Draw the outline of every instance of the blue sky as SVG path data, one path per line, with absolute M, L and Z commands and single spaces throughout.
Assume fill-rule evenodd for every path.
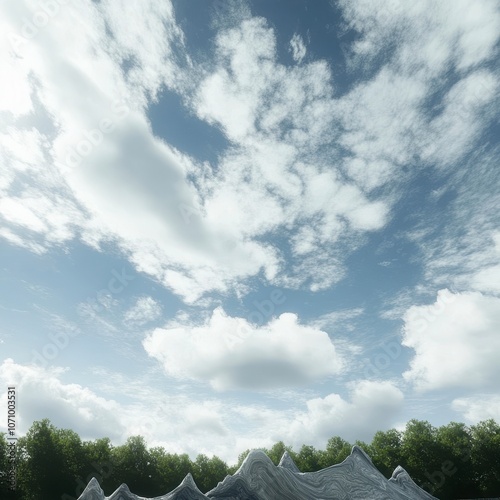
M 435 425 L 499 418 L 500 292 L 499 49 L 500 11 L 496 1 L 253 1 L 24 1 L 0 3 L 2 81 L 0 85 L 0 247 L 2 254 L 0 337 L 0 393 L 13 383 L 18 391 L 18 431 L 23 435 L 34 420 L 49 417 L 56 426 L 75 429 L 86 440 L 108 435 L 116 445 L 137 433 L 172 452 L 215 454 L 233 463 L 241 451 L 283 440 L 298 449 L 304 442 L 321 448 L 332 435 L 369 441 L 376 430 L 403 427 L 410 418 L 426 419 Z

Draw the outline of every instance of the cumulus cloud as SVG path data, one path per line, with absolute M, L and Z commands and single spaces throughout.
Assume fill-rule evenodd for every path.
M 18 432 L 22 436 L 35 420 L 49 418 L 56 427 L 73 429 L 84 439 L 94 439 L 105 436 L 110 437 L 114 445 L 121 444 L 130 436 L 139 434 L 145 437 L 149 446 L 163 446 L 167 451 L 175 453 L 188 453 L 193 460 L 198 453 L 215 454 L 230 463 L 235 463 L 240 452 L 249 448 L 268 447 L 278 440 L 284 440 L 297 448 L 306 442 L 322 447 L 330 436 L 339 434 L 348 439 L 369 439 L 376 430 L 391 427 L 394 423 L 403 397 L 394 385 L 388 382 L 372 382 L 362 381 L 352 384 L 348 400 L 331 393 L 323 398 L 296 401 L 296 407 L 285 411 L 240 399 L 216 400 L 209 396 L 203 398 L 185 391 L 162 391 L 147 384 L 143 378 L 131 378 L 119 373 L 101 369 L 95 370 L 101 380 L 95 389 L 61 380 L 71 378 L 71 372 L 61 368 L 45 368 L 19 364 L 8 358 L 0 366 L 0 381 L 5 388 L 14 382 L 19 396 L 17 412 Z M 108 392 L 116 393 L 117 389 L 127 403 L 106 398 Z
M 18 396 L 17 416 L 17 430 L 20 435 L 24 435 L 34 421 L 48 418 L 56 427 L 72 429 L 84 439 L 94 439 L 108 436 L 114 444 L 123 444 L 128 437 L 139 434 L 145 436 L 149 446 L 162 445 L 170 452 L 189 453 L 193 460 L 198 453 L 217 454 L 227 459 L 236 460 L 236 436 L 228 434 L 227 420 L 225 416 L 231 411 L 221 402 L 208 399 L 202 401 L 183 395 L 168 395 L 152 388 L 146 388 L 143 382 L 138 383 L 115 373 L 105 372 L 100 393 L 107 394 L 106 385 L 111 383 L 113 392 L 119 387 L 119 392 L 133 400 L 127 404 L 100 395 L 94 390 L 78 384 L 64 382 L 60 379 L 71 377 L 71 372 L 60 367 L 45 368 L 15 363 L 12 359 L 7 359 L 0 366 L 0 379 L 2 386 L 15 385 Z M 231 445 L 221 444 L 221 435 Z M 0 427 L 5 428 L 5 422 Z
M 498 354 L 500 350 L 500 340 L 498 336 L 498 326 L 500 319 L 500 299 L 477 292 L 453 293 L 447 290 L 440 290 L 433 305 L 413 306 L 403 315 L 405 323 L 402 344 L 413 349 L 416 353 L 410 363 L 410 369 L 403 374 L 405 379 L 413 384 L 420 391 L 448 388 L 457 388 L 483 390 L 494 387 L 500 375 L 500 368 L 498 362 Z
M 7 147 L 2 159 L 5 163 L 7 176 L 2 186 L 3 205 L 0 209 L 5 222 L 11 232 L 17 232 L 22 240 L 31 240 L 46 247 L 64 243 L 82 233 L 102 231 L 104 221 L 94 222 L 100 206 L 87 203 L 89 199 L 86 189 L 93 175 L 80 172 L 79 180 L 75 171 L 87 160 L 93 166 L 104 166 L 107 148 L 120 147 L 123 130 L 116 131 L 130 110 L 121 100 L 125 98 L 132 108 L 144 105 L 144 92 L 155 92 L 161 75 L 168 71 L 168 65 L 160 63 L 171 50 L 171 38 L 175 34 L 168 2 L 156 7 L 150 2 L 128 2 L 108 25 L 114 36 L 108 40 L 105 31 L 111 8 L 107 2 L 62 5 L 49 15 L 41 10 L 36 2 L 21 1 L 14 7 L 2 4 L 2 16 L 5 53 L 2 55 L 10 78 L 23 77 L 24 84 L 16 87 L 17 100 L 3 101 L 3 109 L 14 118 L 2 132 L 0 139 Z M 129 81 L 142 63 L 148 66 L 148 85 L 123 80 L 120 64 L 130 57 L 139 63 L 128 72 Z M 127 18 L 124 12 L 134 10 L 134 29 L 121 29 Z M 138 32 L 147 32 L 152 46 L 143 51 Z M 46 25 L 39 26 L 30 22 L 36 17 L 47 20 Z M 61 42 L 69 24 L 74 36 Z M 156 64 L 143 60 L 157 58 Z M 81 188 L 74 182 L 83 181 Z M 103 174 L 109 178 L 111 171 Z
M 349 398 L 344 400 L 339 394 L 333 393 L 321 398 L 315 398 L 307 401 L 307 411 L 299 412 L 291 423 L 287 434 L 288 440 L 298 446 L 306 442 L 324 446 L 327 439 L 336 435 L 352 441 L 365 439 L 370 440 L 374 433 L 378 430 L 389 428 L 393 426 L 403 407 L 404 401 L 404 396 L 402 392 L 394 383 L 387 381 L 374 381 L 362 380 L 351 384 Z
M 62 368 L 46 368 L 30 365 L 21 365 L 16 363 L 11 359 L 6 359 L 0 366 L 0 378 L 3 386 L 14 385 L 18 394 L 18 430 L 22 435 L 28 430 L 33 421 L 49 418 L 53 424 L 59 427 L 72 429 L 80 434 L 84 438 L 107 436 L 114 440 L 120 437 L 125 428 L 119 418 L 120 406 L 116 401 L 108 400 L 99 396 L 93 391 L 78 384 L 64 383 L 60 380 L 66 370 Z
M 296 314 L 285 313 L 263 326 L 254 326 L 244 319 L 227 315 L 219 307 L 202 326 L 175 326 L 157 329 L 146 337 L 143 344 L 148 354 L 161 362 L 166 373 L 174 378 L 206 381 L 217 390 L 237 389 L 269 389 L 275 387 L 300 385 L 340 373 L 343 369 L 344 362 L 327 334 L 321 330 L 299 324 Z
M 474 424 L 484 420 L 491 419 L 498 421 L 500 421 L 500 394 L 482 394 L 473 396 L 454 399 L 452 403 L 452 408 L 463 416 L 467 422 Z

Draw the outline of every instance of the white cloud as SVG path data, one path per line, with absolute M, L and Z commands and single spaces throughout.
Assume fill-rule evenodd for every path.
M 427 280 L 476 291 L 458 295 L 441 290 L 435 305 L 412 307 L 405 316 L 405 344 L 416 352 L 405 378 L 421 390 L 448 388 L 487 391 L 497 378 L 499 299 L 485 294 L 500 294 L 497 157 L 480 148 L 464 163 L 498 109 L 498 72 L 492 65 L 500 30 L 500 15 L 495 0 L 467 0 L 435 2 L 343 2 L 344 18 L 359 34 L 347 61 L 350 75 L 363 74 L 363 79 L 338 94 L 336 77 L 327 62 L 305 58 L 306 44 L 296 33 L 290 46 L 297 64 L 290 67 L 278 63 L 276 33 L 264 19 L 250 17 L 248 9 L 227 23 L 218 23 L 214 57 L 201 70 L 188 58 L 170 1 L 111 1 L 67 3 L 32 37 L 21 37 L 24 22 L 40 7 L 36 1 L 22 0 L 0 5 L 0 58 L 5 75 L 0 84 L 1 125 L 0 237 L 38 253 L 77 239 L 97 248 L 103 243 L 115 242 L 136 267 L 191 303 L 210 291 L 243 294 L 248 277 L 263 276 L 272 283 L 316 291 L 330 287 L 346 276 L 345 259 L 362 244 L 365 233 L 383 229 L 413 165 L 425 163 L 450 176 L 451 209 L 434 217 L 442 237 L 434 239 L 432 220 L 418 228 Z M 357 352 L 353 344 L 332 343 L 321 327 L 355 319 L 358 309 L 319 319 L 325 324 L 300 325 L 295 315 L 285 314 L 260 327 L 218 311 L 203 324 L 170 324 L 147 337 L 144 346 L 174 378 L 208 382 L 217 389 L 274 387 L 312 382 L 344 373 L 343 349 Z M 353 385 L 348 397 L 333 393 L 286 412 L 247 406 L 179 397 L 167 398 L 143 428 L 148 437 L 168 444 L 175 451 L 212 451 L 224 457 L 241 449 L 291 437 L 318 442 L 340 432 L 355 440 L 391 423 L 401 404 L 402 394 L 391 382 L 362 382 Z M 127 406 L 104 399 L 88 388 L 61 382 L 61 373 L 3 362 L 0 373 L 7 384 L 12 373 L 24 390 L 22 430 L 32 419 L 50 416 L 55 423 L 84 433 L 137 433 L 138 423 L 149 410 L 147 397 Z M 231 146 L 220 154 L 217 166 L 199 165 L 152 134 L 146 107 L 164 85 L 179 92 L 191 112 L 224 132 Z M 453 406 L 470 420 L 498 414 L 496 396 L 456 399 Z M 125 320 L 138 323 L 159 316 L 158 304 L 144 296 L 127 314 Z M 409 294 L 393 305 L 392 318 L 411 300 Z
M 425 145 L 423 156 L 437 162 L 443 166 L 452 166 L 466 153 L 480 136 L 484 129 L 485 124 L 494 113 L 492 104 L 499 89 L 497 76 L 493 72 L 485 70 L 477 70 L 471 74 L 466 76 L 450 88 L 443 100 L 443 112 L 433 119 L 430 125 L 434 137 L 431 143 Z
M 324 314 L 314 320 L 310 325 L 320 329 L 326 328 L 337 329 L 347 329 L 348 331 L 352 331 L 353 327 L 351 323 L 356 318 L 364 314 L 364 308 L 354 308 L 350 309 L 343 309 Z
M 498 357 L 500 353 L 500 340 L 497 329 L 500 319 L 500 299 L 475 292 L 454 294 L 447 290 L 440 290 L 434 304 L 426 306 L 412 306 L 404 316 L 405 323 L 402 344 L 415 350 L 415 355 L 410 364 L 410 369 L 403 374 L 405 379 L 414 384 L 416 388 L 421 391 L 454 387 L 464 389 L 484 390 L 495 386 L 500 376 L 500 367 L 498 363 Z
M 490 122 L 498 77 L 483 65 L 493 58 L 500 31 L 500 13 L 494 1 L 443 1 L 438 5 L 431 1 L 410 4 L 398 0 L 391 2 L 341 2 L 348 25 L 359 33 L 360 39 L 353 44 L 350 63 L 355 68 L 374 73 L 372 78 L 354 88 L 342 102 L 351 113 L 344 114 L 347 133 L 340 140 L 355 153 L 347 164 L 348 172 L 369 189 L 386 182 L 391 173 L 399 170 L 400 166 L 410 163 L 415 154 L 437 166 L 451 166 L 473 148 L 474 141 Z M 439 110 L 427 107 L 431 95 L 439 95 Z M 447 80 L 446 75 L 451 67 L 458 68 L 458 81 Z M 368 166 L 358 172 L 360 163 Z M 368 176 L 362 175 L 364 169 L 370 172 Z M 382 57 L 384 62 L 382 67 L 378 66 Z
M 499 178 L 497 173 L 498 153 L 488 146 L 489 136 L 499 105 L 498 67 L 495 63 L 500 30 L 500 11 L 496 2 L 487 0 L 477 2 L 470 0 L 408 3 L 400 0 L 389 2 L 341 2 L 348 26 L 358 32 L 358 40 L 347 55 L 349 67 L 374 76 L 354 88 L 342 101 L 354 116 L 345 115 L 347 132 L 339 139 L 355 154 L 345 162 L 347 173 L 368 191 L 386 183 L 392 177 L 401 178 L 401 166 L 424 163 L 445 173 L 447 179 L 436 177 L 447 189 L 448 201 L 433 213 L 423 211 L 422 220 L 413 239 L 421 247 L 427 284 L 433 289 L 451 285 L 462 290 L 473 289 L 488 293 L 496 293 L 495 277 L 498 272 L 498 255 L 494 260 L 486 239 L 498 225 L 497 211 Z
M 269 446 L 281 440 L 290 445 L 297 451 L 304 443 L 320 448 L 324 448 L 328 439 L 334 436 L 340 436 L 351 442 L 358 440 L 370 441 L 376 431 L 394 427 L 399 421 L 404 403 L 404 395 L 396 385 L 388 381 L 375 382 L 363 380 L 350 383 L 347 398 L 337 393 L 330 393 L 323 397 L 300 398 L 300 403 L 287 410 L 278 410 L 261 406 L 236 406 L 234 410 L 242 422 L 252 423 L 254 427 L 251 432 L 261 444 L 259 446 Z
M 103 3 L 101 11 L 113 34 L 112 50 L 116 51 L 115 55 L 128 65 L 126 77 L 127 84 L 146 105 L 146 91 L 155 97 L 162 85 L 174 87 L 178 84 L 179 72 L 178 63 L 180 63 L 173 54 L 173 49 L 183 47 L 184 41 L 184 36 L 182 31 L 176 23 L 172 4 L 169 0 L 159 3 L 150 1 L 132 0 L 108 0 Z M 176 52 L 178 58 L 182 60 L 184 52 L 180 50 Z
M 427 287 L 434 289 L 452 286 L 459 290 L 474 290 L 488 294 L 498 294 L 498 286 L 495 279 L 500 261 L 500 254 L 496 241 L 498 230 L 498 217 L 495 208 L 500 202 L 500 176 L 496 166 L 498 162 L 494 152 L 480 149 L 470 157 L 466 164 L 449 179 L 446 195 L 454 199 L 440 211 L 439 216 L 427 217 L 427 225 L 420 224 L 410 239 L 420 245 L 425 272 L 425 279 Z M 438 206 L 432 203 L 429 211 Z M 439 230 L 439 239 L 435 236 Z M 446 224 L 441 223 L 446 219 Z
M 18 395 L 17 416 L 18 427 L 17 431 L 22 434 L 26 433 L 33 421 L 49 418 L 54 425 L 64 428 L 69 428 L 80 434 L 82 438 L 106 436 L 116 440 L 125 429 L 119 417 L 120 413 L 120 405 L 112 400 L 107 400 L 99 396 L 93 391 L 78 384 L 64 383 L 60 380 L 66 370 L 59 368 L 43 368 L 31 365 L 23 365 L 17 364 L 11 359 L 6 359 L 0 366 L 0 378 L 3 387 L 10 385 L 15 386 Z
M 143 344 L 148 354 L 161 362 L 167 374 L 179 379 L 191 379 L 209 382 L 214 389 L 223 390 L 239 388 L 246 389 L 269 389 L 275 387 L 300 385 L 340 373 L 343 368 L 343 362 L 326 332 L 299 324 L 296 315 L 288 313 L 283 314 L 263 326 L 254 326 L 244 319 L 228 316 L 218 307 L 207 322 L 200 326 L 174 326 L 156 330 L 145 338 Z
M 500 292 L 500 265 L 492 265 L 484 268 L 476 272 L 472 279 L 471 285 L 474 289 L 492 293 L 499 294 Z
M 10 242 L 38 251 L 78 238 L 97 248 L 104 241 L 116 242 L 134 265 L 191 303 L 209 291 L 242 293 L 247 279 L 260 273 L 271 283 L 294 287 L 307 286 L 314 291 L 328 288 L 345 276 L 344 259 L 362 244 L 364 233 L 381 230 L 390 218 L 397 190 L 383 192 L 378 189 L 390 183 L 393 189 L 406 174 L 400 170 L 418 157 L 444 168 L 468 153 L 490 118 L 499 78 L 483 64 L 492 58 L 500 23 L 493 1 L 432 4 L 404 8 L 400 2 L 343 4 L 345 18 L 360 34 L 351 64 L 375 75 L 336 97 L 332 71 L 326 61 L 303 62 L 305 46 L 297 34 L 291 40 L 295 58 L 303 63 L 288 68 L 278 62 L 275 32 L 264 19 L 239 16 L 243 21 L 218 29 L 215 54 L 202 72 L 190 59 L 170 2 L 93 2 L 64 4 L 34 36 L 22 38 L 23 18 L 31 19 L 38 5 L 26 0 L 12 5 L 2 4 L 2 34 L 7 39 L 0 55 L 17 90 L 17 98 L 0 100 L 11 124 L 0 129 L 0 140 L 6 151 L 6 173 L 0 185 L 2 228 L 0 234 Z M 153 135 L 145 110 L 163 84 L 179 92 L 194 115 L 224 131 L 231 144 L 213 170 L 203 168 Z M 431 97 L 440 100 L 438 113 L 426 107 Z M 457 81 L 447 80 L 449 65 L 457 66 Z M 380 65 L 380 50 L 395 42 Z M 66 37 L 67 25 L 73 26 L 71 40 Z M 284 244 L 278 248 L 275 237 L 278 233 Z M 13 45 L 8 34 L 18 34 Z
M 342 263 L 345 252 L 355 248 L 360 234 L 381 229 L 389 217 L 387 200 L 372 200 L 356 185 L 337 173 L 336 154 L 332 149 L 330 156 L 318 155 L 318 148 L 330 148 L 335 136 L 335 124 L 340 110 L 333 96 L 330 70 L 324 60 L 290 68 L 277 63 L 275 34 L 262 18 L 243 21 L 239 27 L 224 31 L 217 38 L 216 65 L 201 83 L 194 104 L 194 110 L 199 117 L 222 128 L 234 146 L 222 159 L 217 174 L 210 183 L 204 205 L 208 222 L 221 226 L 236 238 L 266 238 L 272 246 L 272 234 L 278 231 L 289 239 L 293 253 L 287 267 L 279 266 L 279 278 L 274 278 L 279 261 L 267 259 L 265 264 L 268 276 L 276 282 L 297 287 L 310 279 L 309 286 L 312 290 L 324 289 L 343 277 Z
M 161 305 L 151 297 L 147 296 L 138 298 L 135 304 L 124 314 L 124 322 L 140 325 L 156 320 L 161 316 L 162 312 Z
M 305 44 L 302 38 L 299 34 L 295 33 L 290 41 L 290 50 L 292 54 L 294 61 L 300 64 L 306 55 L 307 51 Z
M 500 27 L 500 18 L 497 3 L 493 0 L 484 0 L 477 3 L 473 0 L 443 1 L 438 4 L 428 0 L 411 4 L 402 0 L 396 0 L 389 2 L 364 0 L 354 3 L 347 0 L 342 0 L 341 4 L 348 23 L 363 36 L 354 46 L 354 56 L 360 58 L 377 57 L 388 42 L 399 42 L 392 56 L 405 68 L 421 64 L 432 76 L 442 71 L 448 62 L 454 62 L 460 71 L 465 71 L 475 67 L 493 57 Z
M 307 442 L 318 446 L 324 447 L 328 438 L 338 435 L 350 441 L 361 440 L 369 440 L 377 430 L 387 429 L 393 426 L 403 407 L 404 397 L 403 392 L 391 382 L 386 381 L 378 382 L 364 380 L 351 383 L 349 399 L 342 398 L 339 394 L 333 393 L 323 398 L 315 398 L 307 401 L 307 411 L 298 413 L 288 427 L 286 442 L 290 442 L 297 446 Z
M 19 435 L 24 435 L 34 421 L 49 418 L 56 427 L 74 429 L 84 440 L 107 436 L 117 445 L 122 444 L 131 435 L 143 434 L 149 446 L 163 446 L 168 452 L 188 453 L 193 460 L 198 453 L 214 454 L 231 463 L 236 463 L 238 454 L 246 449 L 272 445 L 276 441 L 283 440 L 298 447 L 308 442 L 322 447 L 330 436 L 339 434 L 348 439 L 369 439 L 376 430 L 392 427 L 403 399 L 400 392 L 392 383 L 360 381 L 352 385 L 349 399 L 345 400 L 337 394 L 306 400 L 304 409 L 301 402 L 290 410 L 273 409 L 260 404 L 254 405 L 235 400 L 224 401 L 178 391 L 166 393 L 153 387 L 142 379 L 131 379 L 118 373 L 100 370 L 99 393 L 81 385 L 61 381 L 70 377 L 72 372 L 59 368 L 43 368 L 18 364 L 8 358 L 0 366 L 0 381 L 3 387 L 15 385 L 18 396 L 17 417 Z M 117 389 L 127 400 L 127 404 L 105 398 L 107 392 L 116 393 Z M 5 428 L 5 423 L 1 423 L 0 429 Z
M 483 249 L 484 254 L 484 258 L 481 263 L 481 268 L 474 273 L 473 274 L 470 279 L 471 287 L 476 290 L 488 293 L 496 294 L 500 294 L 500 264 L 496 262 L 500 262 L 500 232 L 496 231 L 491 234 L 491 238 L 493 245 L 490 244 Z
M 500 421 L 500 394 L 481 394 L 473 396 L 455 399 L 452 403 L 452 408 L 463 416 L 468 423 L 475 424 L 483 420 L 492 419 Z
M 56 427 L 75 430 L 83 439 L 94 439 L 108 436 L 114 444 L 123 444 L 129 436 L 140 434 L 146 438 L 149 446 L 163 446 L 170 452 L 189 453 L 193 460 L 198 453 L 214 454 L 236 461 L 239 447 L 235 447 L 237 436 L 229 435 L 225 416 L 231 409 L 220 402 L 212 400 L 198 401 L 183 395 L 166 395 L 154 389 L 145 387 L 143 382 L 137 384 L 118 375 L 107 373 L 106 377 L 113 381 L 113 393 L 120 386 L 120 394 L 127 394 L 129 401 L 125 404 L 100 396 L 93 390 L 78 384 L 62 382 L 72 374 L 63 368 L 43 368 L 30 365 L 21 365 L 8 358 L 0 366 L 0 379 L 3 387 L 15 385 L 17 394 L 16 422 L 18 435 L 24 435 L 34 421 L 48 418 Z M 0 429 L 5 428 L 5 423 L 1 422 Z M 249 436 L 248 442 L 253 442 Z M 6 400 L 5 392 L 2 397 Z
M 7 174 L 3 185 L 1 213 L 7 228 L 1 232 L 10 242 L 31 248 L 62 244 L 77 237 L 98 248 L 101 242 L 110 240 L 117 243 L 128 255 L 139 271 L 148 273 L 188 301 L 194 301 L 208 289 L 225 290 L 236 280 L 258 273 L 262 266 L 275 267 L 276 257 L 272 251 L 250 241 L 235 240 L 234 236 L 222 234 L 216 225 L 207 225 L 200 217 L 192 216 L 187 221 L 181 207 L 193 207 L 201 215 L 199 195 L 186 179 L 190 161 L 151 134 L 150 126 L 144 114 L 146 94 L 154 96 L 161 85 L 177 86 L 185 73 L 179 69 L 173 47 L 182 45 L 182 32 L 176 27 L 170 3 L 139 2 L 122 4 L 103 2 L 97 4 L 66 4 L 50 21 L 50 28 L 37 30 L 36 35 L 25 40 L 5 57 L 13 61 L 20 59 L 32 76 L 30 92 L 39 96 L 33 107 L 52 118 L 54 131 L 50 134 L 33 131 L 29 124 L 35 121 L 33 113 L 14 121 L 2 138 L 7 147 Z M 24 17 L 31 19 L 35 5 L 24 1 L 16 10 L 3 5 L 8 23 L 6 33 L 17 32 Z M 65 30 L 68 25 L 74 26 L 71 41 L 66 40 Z M 126 29 L 133 15 L 133 29 Z M 30 171 L 30 180 L 21 174 Z M 107 29 L 114 34 L 110 39 Z

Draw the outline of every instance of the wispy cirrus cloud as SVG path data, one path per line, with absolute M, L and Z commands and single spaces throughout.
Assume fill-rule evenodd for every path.
M 149 274 L 191 303 L 209 290 L 244 289 L 245 280 L 262 272 L 268 281 L 294 287 L 307 285 L 313 291 L 330 287 L 345 277 L 344 257 L 361 245 L 365 234 L 382 229 L 389 220 L 400 180 L 408 176 L 401 167 L 416 156 L 442 166 L 459 160 L 470 148 L 489 120 L 483 111 L 494 100 L 497 78 L 486 64 L 494 54 L 497 14 L 489 1 L 475 7 L 476 17 L 459 16 L 447 3 L 432 9 L 434 19 L 429 23 L 429 12 L 420 8 L 405 9 L 397 2 L 378 8 L 367 4 L 343 5 L 345 19 L 361 36 L 352 48 L 352 70 L 370 65 L 374 71 L 371 79 L 353 85 L 344 96 L 335 95 L 334 77 L 326 60 L 288 67 L 278 61 L 275 32 L 264 19 L 243 16 L 236 26 L 218 29 L 211 68 L 199 72 L 185 50 L 183 33 L 176 23 L 172 4 L 119 4 L 67 5 L 51 21 L 51 30 L 42 30 L 16 48 L 25 55 L 20 62 L 12 48 L 5 55 L 11 73 L 29 84 L 20 87 L 13 115 L 32 121 L 35 107 L 61 125 L 50 134 L 31 131 L 14 118 L 6 138 L 29 139 L 30 146 L 21 150 L 9 141 L 9 174 L 1 209 L 6 226 L 1 233 L 10 241 L 40 251 L 51 245 L 63 245 L 75 238 L 95 246 L 109 239 L 119 245 L 139 271 Z M 179 92 L 197 117 L 223 130 L 231 144 L 215 168 L 201 171 L 196 162 L 151 135 L 144 107 L 163 85 Z M 89 20 L 90 32 L 58 46 L 64 25 L 76 18 Z M 6 10 L 5 33 L 15 32 L 33 7 L 28 1 L 15 10 Z M 382 32 L 397 43 L 384 60 L 377 59 Z M 8 187 L 25 171 L 33 172 L 35 181 L 19 191 Z M 458 67 L 454 80 L 446 78 L 449 64 Z M 296 33 L 295 54 L 302 56 L 302 46 Z M 100 67 L 98 87 L 90 68 Z M 134 30 L 124 29 L 133 11 Z M 444 158 L 441 143 L 454 145 Z M 431 59 L 429 49 L 439 45 L 440 53 Z M 408 53 L 419 53 L 418 64 L 408 58 Z M 437 98 L 442 103 L 433 110 L 428 103 Z M 192 207 L 188 222 L 181 207 Z M 427 50 L 414 50 L 417 38 Z M 278 233 L 285 244 L 275 244 Z M 401 23 L 411 28 L 400 31 Z M 84 29 L 80 21 L 74 30 Z
M 139 297 L 134 305 L 124 314 L 124 322 L 134 325 L 142 325 L 158 319 L 162 313 L 162 308 L 160 304 L 151 297 L 147 296 Z
M 306 56 L 307 50 L 306 46 L 303 39 L 299 34 L 295 33 L 290 41 L 290 49 L 293 58 L 296 63 L 301 63 L 305 56 Z

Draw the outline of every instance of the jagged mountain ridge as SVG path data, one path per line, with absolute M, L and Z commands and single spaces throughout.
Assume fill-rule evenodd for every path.
M 92 478 L 86 488 L 77 500 L 161 500 L 207 500 L 208 497 L 203 494 L 197 487 L 191 474 L 189 472 L 179 486 L 170 492 L 154 499 L 145 499 L 130 492 L 127 485 L 123 484 L 108 497 L 105 496 L 103 491 L 96 479 Z
M 354 446 L 350 455 L 342 463 L 328 467 L 319 471 L 302 473 L 286 451 L 279 465 L 275 466 L 267 455 L 259 450 L 252 451 L 235 474 L 227 477 L 210 491 L 204 494 L 198 489 L 191 475 L 187 475 L 180 485 L 169 493 L 151 500 L 431 500 L 435 498 L 419 487 L 402 467 L 398 466 L 389 481 L 378 471 L 367 454 L 359 446 Z M 78 500 L 146 500 L 129 491 L 124 483 L 109 497 L 105 496 L 97 481 L 93 478 Z

